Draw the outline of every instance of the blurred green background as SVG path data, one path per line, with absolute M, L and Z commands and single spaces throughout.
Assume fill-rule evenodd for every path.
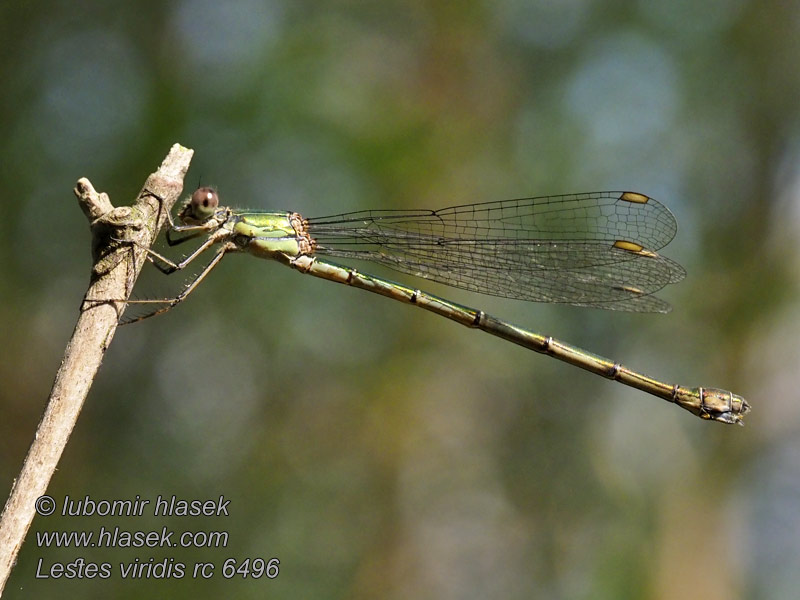
M 366 208 L 429 207 L 546 194 L 623 188 L 647 193 L 671 207 L 681 228 L 665 254 L 687 266 L 688 278 L 660 294 L 675 306 L 669 316 L 636 315 L 508 301 L 440 288 L 374 268 L 375 273 L 393 277 L 608 356 L 667 381 L 732 389 L 754 405 L 745 429 L 703 422 L 672 405 L 418 310 L 252 258 L 229 257 L 190 300 L 166 316 L 119 329 L 49 489 L 54 498 L 228 498 L 230 517 L 36 518 L 5 592 L 7 598 L 195 598 L 788 598 L 800 587 L 800 428 L 797 278 L 800 223 L 800 2 L 731 0 L 662 2 L 658 0 L 299 2 L 278 0 L 110 2 L 47 1 L 0 3 L 0 76 L 1 290 L 0 480 L 8 491 L 28 449 L 89 280 L 89 230 L 71 189 L 85 175 L 117 205 L 129 203 L 175 141 L 196 150 L 185 191 L 213 183 L 229 205 L 324 215 Z M 228 531 L 225 549 L 60 549 L 37 547 L 34 533 L 48 529 L 94 531 L 102 525 L 134 530 Z M 121 579 L 116 565 L 133 559 L 223 563 L 226 557 L 279 557 L 282 569 L 276 580 Z M 110 580 L 36 579 L 36 569 L 79 557 L 116 566 Z

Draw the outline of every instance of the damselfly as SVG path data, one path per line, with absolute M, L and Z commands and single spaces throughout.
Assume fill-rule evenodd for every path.
M 669 304 L 652 295 L 668 284 L 679 282 L 686 274 L 680 265 L 656 253 L 673 239 L 678 228 L 674 216 L 666 207 L 646 195 L 630 192 L 604 192 L 520 199 L 458 206 L 437 210 L 369 210 L 318 218 L 305 218 L 298 213 L 246 211 L 220 206 L 216 190 L 202 186 L 183 204 L 177 226 L 170 215 L 166 239 L 170 247 L 199 236 L 207 236 L 200 246 L 179 263 L 147 248 L 149 259 L 165 274 L 181 270 L 210 248 L 218 247 L 212 259 L 175 298 L 135 301 L 130 302 L 163 304 L 161 308 L 131 320 L 136 321 L 165 312 L 185 299 L 229 252 L 241 252 L 275 260 L 307 274 L 356 287 L 420 307 L 457 322 L 491 334 L 674 403 L 704 419 L 738 424 L 750 408 L 745 399 L 728 391 L 711 388 L 691 388 L 665 383 L 546 335 L 530 332 L 487 314 L 427 293 L 324 260 L 318 256 L 370 260 L 395 270 L 470 291 L 516 299 L 637 312 L 669 312 Z

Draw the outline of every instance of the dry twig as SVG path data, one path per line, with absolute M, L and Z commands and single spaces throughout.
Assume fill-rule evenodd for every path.
M 98 193 L 86 178 L 79 179 L 74 190 L 82 209 L 89 220 L 92 236 L 93 267 L 91 281 L 82 306 L 80 315 L 53 385 L 48 403 L 18 478 L 14 483 L 0 520 L 0 596 L 37 509 L 36 500 L 44 494 L 82 408 L 83 403 L 116 329 L 120 312 L 125 306 L 119 299 L 127 299 L 146 258 L 144 249 L 151 246 L 173 205 L 180 195 L 193 151 L 175 143 L 157 171 L 149 176 L 133 206 L 114 208 L 105 193 Z M 133 239 L 138 245 L 120 244 L 118 239 Z

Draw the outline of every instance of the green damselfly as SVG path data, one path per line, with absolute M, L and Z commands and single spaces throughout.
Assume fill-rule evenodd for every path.
M 665 383 L 631 370 L 620 364 L 542 334 L 529 332 L 490 315 L 430 294 L 324 260 L 318 256 L 370 260 L 395 270 L 467 290 L 508 298 L 635 312 L 669 312 L 670 306 L 653 294 L 665 286 L 682 280 L 686 273 L 680 265 L 656 252 L 673 240 L 678 226 L 669 209 L 647 195 L 631 192 L 604 192 L 531 198 L 455 206 L 439 210 L 369 210 L 311 219 L 297 213 L 236 210 L 220 205 L 216 190 L 202 186 L 182 205 L 177 226 L 170 215 L 166 241 L 171 246 L 205 235 L 201 245 L 179 263 L 147 248 L 149 259 L 165 274 L 181 270 L 210 248 L 217 247 L 214 257 L 174 299 L 136 300 L 129 302 L 163 304 L 161 308 L 128 321 L 133 322 L 165 312 L 185 299 L 229 252 L 243 252 L 282 263 L 307 274 L 359 288 L 423 308 L 469 327 L 478 329 L 677 404 L 703 419 L 739 424 L 750 408 L 745 399 L 728 391 L 711 388 L 691 388 Z

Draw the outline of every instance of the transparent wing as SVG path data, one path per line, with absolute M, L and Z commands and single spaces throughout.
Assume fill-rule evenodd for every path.
M 402 272 L 476 292 L 531 301 L 563 303 L 616 310 L 647 312 L 668 312 L 669 304 L 651 295 L 668 284 L 680 281 L 686 274 L 680 265 L 654 252 L 670 242 L 678 229 L 675 218 L 666 207 L 649 197 L 628 192 L 599 192 L 584 194 L 532 198 L 458 206 L 435 211 L 365 211 L 308 220 L 308 231 L 317 242 L 316 251 L 323 255 L 370 260 Z

